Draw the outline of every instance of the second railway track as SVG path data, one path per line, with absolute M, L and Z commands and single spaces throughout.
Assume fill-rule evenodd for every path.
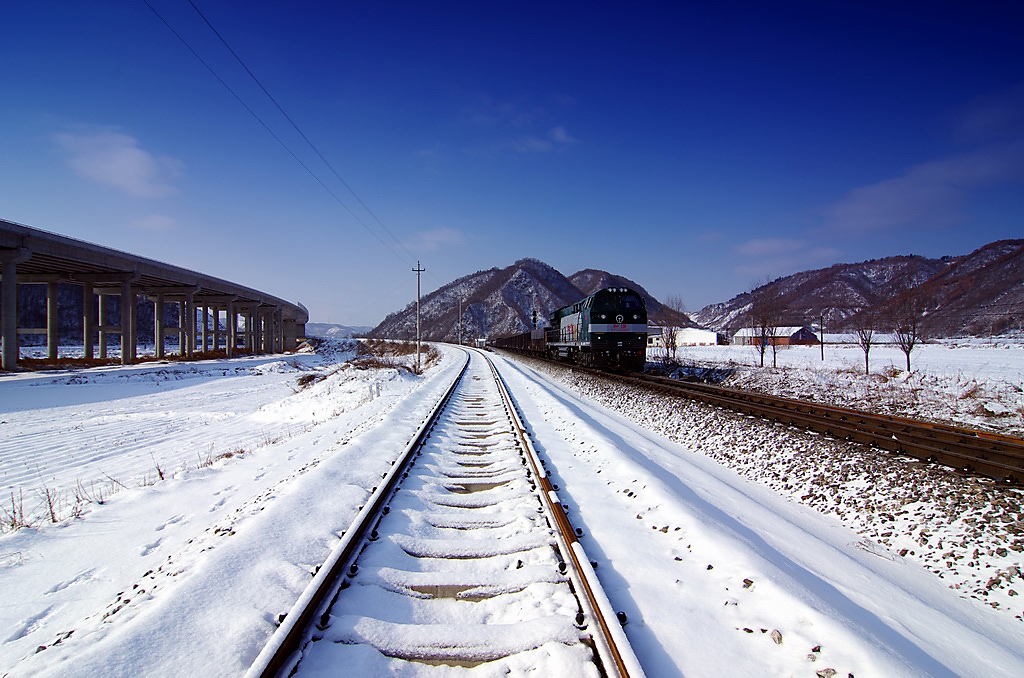
M 347 536 L 250 670 L 249 675 L 376 675 L 380 674 L 431 675 L 458 667 L 482 667 L 486 675 L 520 674 L 602 676 L 642 675 L 642 671 L 562 508 L 497 372 L 483 354 L 473 351 L 461 377 L 406 452 L 407 464 L 400 460 Z

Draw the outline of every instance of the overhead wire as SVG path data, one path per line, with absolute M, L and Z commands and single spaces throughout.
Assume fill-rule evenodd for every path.
M 367 224 L 294 152 L 241 97 L 163 16 L 148 0 L 142 0 L 157 17 L 211 74 L 246 110 L 330 196 L 387 249 L 393 254 L 404 262 L 411 265 L 411 261 L 407 260 L 393 248 L 374 230 Z M 396 237 L 388 231 L 392 238 Z
M 372 217 L 383 230 L 412 258 L 412 256 L 402 243 L 377 215 L 363 200 L 321 152 L 286 111 L 260 80 L 195 3 L 191 0 L 187 0 L 189 4 L 245 71 L 312 150 L 316 155 L 349 192 Z

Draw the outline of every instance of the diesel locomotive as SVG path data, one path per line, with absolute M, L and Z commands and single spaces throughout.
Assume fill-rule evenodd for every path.
M 564 360 L 587 366 L 635 371 L 642 371 L 646 360 L 647 332 L 647 314 L 645 302 L 640 294 L 625 287 L 614 287 L 601 290 L 575 303 L 559 309 L 550 315 L 548 327 L 497 339 L 492 342 L 495 347 Z

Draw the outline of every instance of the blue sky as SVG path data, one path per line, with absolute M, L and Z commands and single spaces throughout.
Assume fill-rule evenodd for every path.
M 1024 236 L 1024 12 L 1013 2 L 542 3 L 258 2 L 192 1 L 317 149 L 311 149 L 186 0 L 120 2 L 38 0 L 4 4 L 0 35 L 0 217 L 231 279 L 307 305 L 313 320 L 372 325 L 415 298 L 415 260 L 423 263 L 425 292 L 472 272 L 535 256 L 567 274 L 594 267 L 631 277 L 657 296 L 681 295 L 691 311 L 795 271 L 899 254 L 963 255 L 992 240 Z M 169 29 L 161 16 L 232 89 L 230 93 Z

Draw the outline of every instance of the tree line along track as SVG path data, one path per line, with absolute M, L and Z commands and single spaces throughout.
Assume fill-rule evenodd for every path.
M 644 674 L 548 477 L 502 379 L 487 356 L 471 350 L 465 366 L 373 495 L 249 670 L 248 676 L 298 675 L 341 670 L 352 675 L 401 672 L 428 675 L 439 669 L 485 665 L 495 673 L 521 673 L 532 669 L 546 675 L 638 676 Z
M 632 375 L 592 372 L 639 386 L 821 433 L 840 439 L 853 441 L 927 461 L 939 463 L 963 472 L 977 473 L 1003 482 L 1020 485 L 1024 480 L 1024 439 L 949 425 L 861 411 L 853 409 L 693 382 L 685 382 L 654 375 Z

